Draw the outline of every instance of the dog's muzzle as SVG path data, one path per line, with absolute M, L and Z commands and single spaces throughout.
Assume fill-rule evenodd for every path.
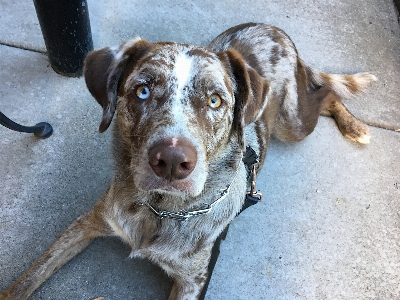
M 184 139 L 179 139 L 174 138 L 167 140 L 163 140 L 155 144 L 149 149 L 148 156 L 151 168 L 157 176 L 171 182 L 187 178 L 195 168 L 197 161 L 197 152 L 194 146 L 188 141 Z

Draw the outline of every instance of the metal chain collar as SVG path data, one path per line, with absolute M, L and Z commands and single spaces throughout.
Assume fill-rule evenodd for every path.
M 191 211 L 182 210 L 178 212 L 163 211 L 159 211 L 150 204 L 146 202 L 141 203 L 140 205 L 144 205 L 148 207 L 150 211 L 154 213 L 159 219 L 167 218 L 180 221 L 184 221 L 192 217 L 206 214 L 210 212 L 212 208 L 224 199 L 225 199 L 229 192 L 232 184 L 236 178 L 239 170 L 239 167 L 238 167 L 232 180 L 227 187 L 220 192 L 220 197 L 213 202 L 209 204 L 204 202 L 201 207 Z M 258 157 L 255 152 L 251 147 L 247 146 L 245 156 L 243 160 L 249 172 L 249 176 L 251 177 L 251 187 L 250 191 L 246 193 L 246 200 L 256 203 L 261 201 L 262 195 L 259 191 L 256 190 L 256 169 L 259 163 Z

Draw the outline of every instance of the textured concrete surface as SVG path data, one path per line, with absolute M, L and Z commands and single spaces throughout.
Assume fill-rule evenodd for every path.
M 398 76 L 390 76 L 397 73 L 400 68 L 400 31 L 394 6 L 392 0 L 367 0 L 363 1 L 339 0 L 321 1 L 315 0 L 301 1 L 291 0 L 283 2 L 278 0 L 238 1 L 227 0 L 221 1 L 206 0 L 185 2 L 177 1 L 146 1 L 145 6 L 142 1 L 131 0 L 111 1 L 100 0 L 96 1 L 88 1 L 95 48 L 118 44 L 122 41 L 138 35 L 151 41 L 170 40 L 205 45 L 215 36 L 231 26 L 249 21 L 273 24 L 285 30 L 294 41 L 301 55 L 311 66 L 329 72 L 345 72 L 372 71 L 380 79 L 368 95 L 349 104 L 349 108 L 357 112 L 358 116 L 367 122 L 394 129 L 400 122 L 400 116 L 393 108 L 399 108 L 398 96 L 400 92 L 400 82 Z M 16 6 L 13 2 L 0 0 L 0 42 L 38 49 L 44 49 L 44 44 L 32 1 L 26 1 Z
M 229 229 L 227 238 L 221 245 L 221 252 L 209 291 L 210 299 L 400 299 L 400 293 L 400 218 L 399 153 L 400 137 L 398 133 L 372 128 L 374 139 L 368 147 L 358 146 L 342 139 L 332 120 L 323 117 L 312 135 L 299 144 L 289 144 L 276 141 L 271 145 L 265 169 L 259 177 L 259 183 L 265 195 L 264 202 L 250 208 L 233 221 Z
M 39 22 L 35 13 L 33 1 L 25 1 L 21 3 L 17 3 L 4 0 L 0 0 L 0 43 L 38 51 L 45 52 L 46 50 L 43 38 L 41 32 Z
M 265 195 L 263 202 L 243 213 L 231 224 L 205 299 L 400 299 L 400 209 L 400 133 L 393 130 L 400 129 L 400 31 L 392 0 L 279 1 L 275 0 L 239 1 L 119 1 L 91 0 L 89 6 L 95 48 L 117 44 L 126 39 L 138 35 L 151 41 L 168 40 L 204 45 L 220 32 L 235 24 L 251 21 L 270 23 L 284 29 L 294 41 L 302 58 L 311 66 L 329 72 L 347 72 L 370 71 L 380 79 L 365 95 L 346 104 L 360 118 L 371 124 L 372 141 L 369 146 L 357 146 L 343 139 L 331 119 L 321 118 L 315 132 L 301 143 L 294 144 L 272 141 L 267 163 L 257 183 Z M 83 79 L 64 78 L 53 72 L 44 55 L 33 51 L 44 51 L 44 44 L 32 2 L 28 0 L 17 4 L 4 0 L 0 0 L 0 110 L 17 122 L 32 125 L 40 121 L 49 121 L 54 127 L 54 135 L 46 140 L 37 140 L 33 135 L 16 133 L 0 126 L 0 289 L 4 288 L 23 273 L 73 220 L 92 206 L 107 187 L 112 174 L 109 146 L 110 133 L 97 134 L 101 111 L 86 89 Z M 161 270 L 146 261 L 128 259 L 129 248 L 116 239 L 99 239 L 57 273 L 33 294 L 32 299 L 89 299 L 100 296 L 110 299 L 166 299 L 171 282 Z

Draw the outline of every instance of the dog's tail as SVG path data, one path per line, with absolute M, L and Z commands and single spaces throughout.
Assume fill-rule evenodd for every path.
M 350 75 L 329 74 L 318 71 L 305 65 L 305 68 L 308 79 L 308 89 L 316 91 L 323 87 L 328 87 L 328 89 L 320 90 L 328 94 L 324 96 L 320 114 L 327 116 L 333 116 L 340 130 L 345 137 L 353 141 L 364 144 L 369 143 L 370 139 L 369 129 L 364 123 L 351 114 L 349 110 L 344 105 L 341 100 L 351 98 L 358 95 L 363 92 L 370 83 L 377 80 L 375 76 L 369 73 L 358 73 Z M 334 92 L 331 94 L 328 92 Z
M 371 74 L 366 72 L 349 75 L 331 74 L 324 73 L 306 66 L 306 71 L 308 78 L 308 85 L 311 90 L 316 90 L 323 86 L 329 86 L 332 91 L 338 96 L 343 99 L 351 98 L 358 95 L 363 92 L 368 85 L 372 82 L 378 80 L 375 76 Z

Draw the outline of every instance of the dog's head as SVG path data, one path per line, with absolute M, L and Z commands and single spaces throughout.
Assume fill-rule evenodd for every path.
M 104 110 L 99 131 L 104 132 L 111 123 L 115 110 L 118 111 L 117 126 L 124 145 L 128 145 L 130 161 L 129 170 L 138 189 L 181 195 L 198 196 L 202 191 L 208 174 L 209 162 L 220 154 L 228 143 L 235 142 L 244 147 L 244 127 L 258 118 L 260 110 L 265 105 L 268 82 L 245 63 L 241 55 L 233 50 L 218 53 L 205 48 L 173 43 L 152 43 L 138 38 L 126 42 L 117 48 L 104 48 L 90 53 L 86 59 L 84 75 L 89 90 Z

